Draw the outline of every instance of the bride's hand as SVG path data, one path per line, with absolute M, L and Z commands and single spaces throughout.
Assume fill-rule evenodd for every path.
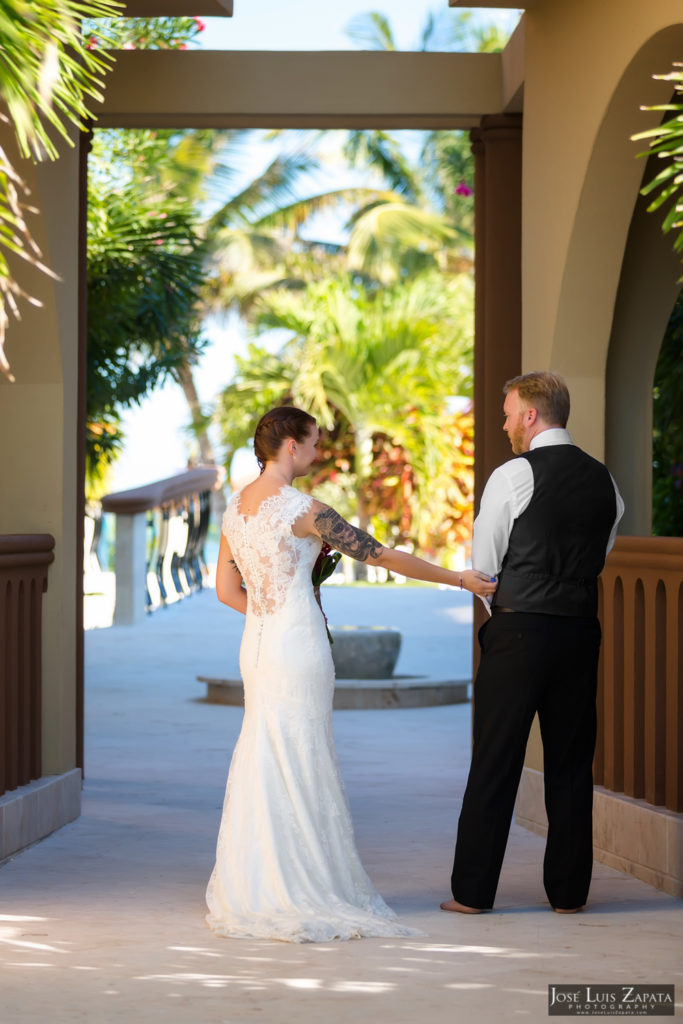
M 461 587 L 479 596 L 490 596 L 494 594 L 497 586 L 497 579 L 493 579 L 487 574 L 474 570 L 464 570 L 459 574 L 461 581 Z

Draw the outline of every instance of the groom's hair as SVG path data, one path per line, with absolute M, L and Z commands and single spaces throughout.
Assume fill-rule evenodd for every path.
M 527 407 L 536 409 L 540 417 L 549 424 L 566 427 L 570 411 L 570 398 L 567 386 L 562 377 L 552 372 L 536 371 L 512 378 L 505 383 L 503 391 L 506 395 L 511 391 L 516 391 Z

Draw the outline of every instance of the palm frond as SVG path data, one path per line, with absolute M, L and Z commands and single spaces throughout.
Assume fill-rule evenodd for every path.
M 641 189 L 641 194 L 645 196 L 657 193 L 648 206 L 648 211 L 655 211 L 670 203 L 662 224 L 662 231 L 666 233 L 683 227 L 683 102 L 671 102 L 643 109 L 655 111 L 666 111 L 675 114 L 657 127 L 631 136 L 635 140 L 649 140 L 649 149 L 637 155 L 648 156 L 655 154 L 664 162 L 664 166 Z M 652 77 L 674 83 L 674 99 L 683 100 L 683 63 L 674 63 L 672 72 Z M 683 256 L 683 230 L 679 230 L 674 238 L 674 250 Z
M 375 11 L 357 15 L 349 21 L 344 32 L 353 41 L 359 44 L 365 49 L 391 51 L 396 50 L 396 44 L 389 20 L 386 16 Z
M 207 224 L 207 235 L 210 236 L 219 229 L 232 224 L 244 224 L 256 222 L 267 213 L 285 202 L 289 203 L 295 200 L 295 184 L 302 175 L 311 172 L 317 166 L 314 159 L 302 153 L 276 157 L 262 174 L 252 181 L 239 193 L 231 198 L 217 211 L 212 215 Z
M 421 190 L 419 175 L 406 157 L 399 142 L 389 133 L 379 130 L 356 130 L 350 132 L 343 147 L 343 153 L 352 166 L 360 165 L 377 171 L 392 190 L 408 201 L 416 202 L 420 200 Z
M 284 228 L 293 232 L 314 215 L 347 204 L 365 204 L 372 201 L 378 202 L 388 194 L 369 188 L 343 188 L 295 200 L 291 203 L 277 208 L 252 223 L 255 229 L 271 229 Z
M 52 0 L 33 0 L 29 6 L 22 0 L 5 0 L 0 13 L 0 48 L 3 58 L 0 64 L 0 89 L 23 156 L 39 159 L 58 157 L 58 149 L 50 133 L 51 128 L 73 146 L 68 129 L 73 124 L 81 125 L 89 116 L 88 99 L 101 100 L 102 76 L 114 60 L 110 54 L 96 52 L 87 48 L 80 32 L 80 18 L 85 17 L 105 17 L 114 15 L 123 6 L 115 0 L 62 0 L 58 5 Z
M 410 255 L 424 264 L 424 257 L 435 253 L 448 245 L 452 246 L 459 238 L 459 233 L 438 214 L 404 203 L 393 202 L 375 205 L 365 211 L 353 224 L 348 246 L 348 260 L 350 268 L 357 268 L 373 274 L 384 283 L 397 280 L 401 273 L 401 266 Z

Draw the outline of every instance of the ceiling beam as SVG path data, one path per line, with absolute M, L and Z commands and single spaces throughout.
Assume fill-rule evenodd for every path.
M 92 107 L 100 127 L 299 127 L 468 128 L 478 124 L 482 116 L 504 110 L 501 54 L 406 53 L 369 51 L 307 52 L 204 51 L 142 50 L 117 52 L 115 66 L 107 76 L 103 103 Z
M 525 66 L 525 44 L 526 20 L 522 16 L 502 53 L 502 76 L 504 112 L 509 113 L 521 113 L 523 109 Z

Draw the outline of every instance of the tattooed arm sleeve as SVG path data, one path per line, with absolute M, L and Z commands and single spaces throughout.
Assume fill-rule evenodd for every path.
M 481 596 L 492 595 L 498 584 L 486 574 L 473 570 L 454 572 L 428 562 L 418 557 L 396 549 L 385 547 L 364 531 L 354 527 L 343 519 L 336 511 L 328 506 L 316 501 L 311 511 L 313 529 L 309 529 L 312 521 L 307 521 L 308 531 L 296 535 L 303 536 L 315 533 L 332 547 L 353 558 L 374 565 L 379 565 L 392 572 L 412 578 L 466 589 Z
M 326 506 L 314 516 L 315 526 L 321 538 L 333 548 L 359 561 L 363 562 L 378 558 L 383 549 L 382 545 L 366 532 L 351 525 L 345 520 L 332 508 Z

